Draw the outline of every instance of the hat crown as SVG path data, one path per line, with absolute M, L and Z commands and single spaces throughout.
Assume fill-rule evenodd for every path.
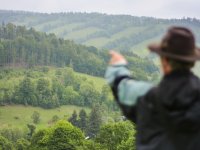
M 164 37 L 162 41 L 162 48 L 163 52 L 172 53 L 178 55 L 180 55 L 185 56 L 194 54 L 195 50 L 195 38 L 193 34 L 189 29 L 182 27 L 173 27 L 169 29 L 167 33 Z

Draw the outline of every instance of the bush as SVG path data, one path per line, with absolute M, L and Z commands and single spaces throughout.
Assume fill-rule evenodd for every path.
M 0 137 L 0 149 L 3 150 L 14 150 L 12 143 L 7 139 L 5 137 L 1 136 Z
M 54 123 L 58 121 L 59 119 L 60 118 L 56 115 L 55 114 L 52 118 L 52 122 Z
M 27 149 L 30 144 L 30 142 L 23 138 L 19 139 L 18 139 L 16 143 L 16 149 L 19 150 L 27 150 Z
M 36 124 L 38 124 L 40 121 L 40 114 L 36 111 L 35 110 L 31 117 L 33 119 L 33 123 Z

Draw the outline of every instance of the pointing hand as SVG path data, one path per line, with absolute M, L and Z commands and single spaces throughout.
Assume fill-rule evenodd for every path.
M 127 61 L 124 57 L 124 56 L 119 53 L 115 51 L 111 50 L 109 54 L 111 55 L 111 58 L 109 64 L 112 65 L 127 65 Z

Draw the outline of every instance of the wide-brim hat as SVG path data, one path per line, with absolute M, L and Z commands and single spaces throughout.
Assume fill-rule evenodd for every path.
M 195 44 L 195 38 L 192 32 L 188 29 L 184 27 L 171 27 L 167 32 L 160 43 L 154 43 L 149 45 L 148 47 L 150 50 L 151 51 L 156 53 L 161 56 L 163 56 L 174 59 L 182 61 L 186 61 L 193 62 L 199 60 L 200 60 L 200 48 L 198 48 Z

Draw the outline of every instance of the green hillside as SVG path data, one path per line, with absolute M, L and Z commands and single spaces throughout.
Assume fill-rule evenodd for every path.
M 108 50 L 104 51 L 100 50 L 93 46 L 87 46 L 75 43 L 75 42 L 56 37 L 55 34 L 47 34 L 43 32 L 39 32 L 32 28 L 28 29 L 23 26 L 17 26 L 11 23 L 0 25 L 0 67 L 5 67 L 9 66 L 18 67 L 30 68 L 36 66 L 46 66 L 65 67 L 67 66 L 73 68 L 77 72 L 88 74 L 94 76 L 98 76 L 103 77 L 106 69 L 109 58 Z M 143 79 L 147 80 L 152 78 L 159 69 L 152 63 L 154 62 L 149 59 L 143 59 L 137 55 L 132 52 L 123 51 L 125 52 L 121 52 L 126 56 L 130 56 L 134 59 L 129 60 L 131 64 L 136 64 L 131 69 L 134 73 L 134 77 L 138 79 Z
M 14 23 L 18 25 L 24 25 L 28 27 L 33 27 L 37 30 L 49 33 L 55 33 L 59 37 L 67 39 L 71 39 L 79 43 L 88 45 L 89 46 L 94 46 L 98 48 L 105 49 L 130 50 L 134 52 L 139 55 L 144 56 L 148 55 L 148 51 L 146 51 L 146 45 L 150 42 L 157 40 L 164 32 L 169 26 L 174 25 L 178 25 L 190 27 L 196 33 L 198 43 L 200 43 L 200 21 L 196 19 L 187 18 L 179 19 L 159 19 L 147 17 L 138 17 L 126 15 L 110 15 L 95 13 L 54 13 L 50 14 L 38 13 L 25 12 L 17 11 L 5 11 L 1 10 L 0 13 L 0 22 L 6 23 L 10 22 Z

